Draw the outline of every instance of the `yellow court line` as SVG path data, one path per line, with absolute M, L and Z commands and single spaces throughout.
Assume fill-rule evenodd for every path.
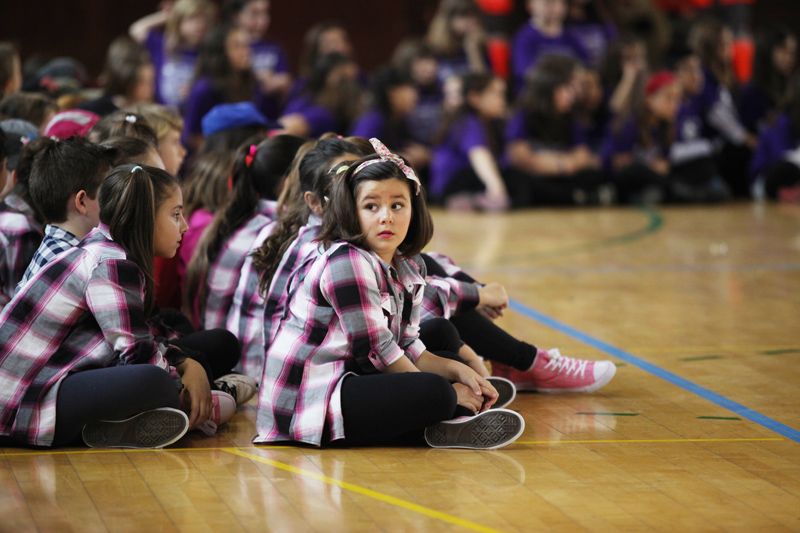
M 524 441 L 518 440 L 513 444 L 542 445 L 575 444 L 621 443 L 708 443 L 717 442 L 721 443 L 726 442 L 782 442 L 788 439 L 776 437 L 770 437 L 768 438 L 685 438 L 663 439 L 613 439 L 591 440 L 554 440 L 532 441 Z
M 188 448 L 162 448 L 158 449 L 150 448 L 123 448 L 103 449 L 73 450 L 60 451 L 36 450 L 6 453 L 0 452 L 0 459 L 7 457 L 50 455 L 82 455 L 132 453 L 160 453 L 181 452 L 204 451 L 227 451 L 230 447 L 190 447 Z M 280 449 L 297 448 L 292 446 L 285 446 L 273 445 L 263 449 Z
M 317 480 L 327 484 L 337 486 L 343 489 L 357 494 L 438 520 L 474 531 L 485 532 L 497 532 L 498 530 L 488 527 L 436 510 L 364 487 L 323 475 L 319 473 L 295 467 L 291 465 L 256 455 L 246 453 L 237 448 L 224 448 L 226 452 L 271 466 L 288 472 Z

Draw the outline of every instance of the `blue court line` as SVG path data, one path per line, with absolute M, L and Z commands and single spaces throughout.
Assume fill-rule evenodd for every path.
M 510 300 L 510 308 L 519 313 L 617 358 L 622 360 L 670 383 L 695 394 L 705 399 L 796 442 L 800 443 L 800 431 L 777 421 L 708 389 L 653 364 L 621 349 L 606 343 L 514 300 Z

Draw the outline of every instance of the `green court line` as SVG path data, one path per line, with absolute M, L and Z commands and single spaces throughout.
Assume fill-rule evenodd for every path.
M 613 412 L 578 412 L 575 414 L 582 415 L 607 416 L 623 416 L 628 417 L 639 416 L 639 413 L 635 413 Z
M 762 351 L 761 354 L 766 355 L 780 355 L 800 353 L 800 349 L 796 349 L 792 348 L 793 349 L 780 349 L 774 350 Z
M 724 356 L 715 354 L 711 354 L 709 355 L 705 355 L 697 356 L 682 358 L 679 360 L 688 362 L 695 361 L 713 360 L 720 359 Z
M 698 416 L 697 419 L 712 420 L 727 420 L 740 421 L 741 419 L 740 417 L 736 417 L 716 416 Z
M 648 206 L 639 208 L 648 217 L 645 226 L 618 235 L 591 241 L 566 246 L 546 251 L 503 256 L 496 259 L 501 262 L 506 261 L 527 260 L 539 258 L 548 258 L 573 255 L 633 242 L 648 236 L 660 230 L 664 224 L 663 217 L 656 211 Z

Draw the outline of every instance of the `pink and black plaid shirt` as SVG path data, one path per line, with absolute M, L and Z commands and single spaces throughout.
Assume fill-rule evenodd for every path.
M 303 279 L 314 258 L 318 256 L 322 246 L 314 240 L 318 236 L 321 225 L 322 219 L 312 214 L 305 225 L 301 227 L 296 238 L 287 248 L 270 282 L 269 289 L 265 299 L 265 306 L 263 326 L 264 332 L 265 347 L 267 350 L 276 333 L 288 301 L 288 281 L 293 276 L 300 280 Z
M 341 383 L 348 373 L 366 374 L 380 372 L 405 355 L 415 363 L 426 348 L 418 338 L 421 305 L 425 283 L 423 262 L 420 258 L 396 260 L 396 266 L 387 265 L 374 254 L 348 243 L 338 242 L 313 262 L 302 281 L 292 275 L 288 285 L 289 299 L 281 324 L 267 352 L 259 393 L 256 442 L 295 441 L 320 446 L 327 429 L 330 440 L 345 438 L 341 406 Z
M 138 267 L 126 258 L 126 252 L 110 238 L 106 228 L 95 228 L 77 247 L 63 253 L 35 274 L 0 313 L 0 435 L 9 436 L 32 445 L 47 446 L 52 445 L 56 424 L 56 400 L 60 382 L 70 373 L 93 368 L 130 364 L 153 364 L 170 371 L 166 348 L 154 339 L 145 320 L 143 305 L 144 279 Z
M 259 272 L 253 267 L 253 253 L 259 249 L 263 243 L 272 233 L 278 222 L 272 222 L 263 228 L 256 237 L 248 254 L 242 266 L 238 285 L 234 293 L 231 306 L 226 321 L 226 329 L 235 334 L 241 344 L 242 352 L 236 371 L 250 376 L 257 380 L 261 378 L 265 351 L 264 334 L 264 319 L 265 301 L 259 289 Z
M 426 284 L 422 310 L 422 321 L 439 317 L 448 319 L 458 312 L 476 307 L 479 301 L 478 284 L 464 279 L 465 274 L 448 256 L 434 252 L 430 252 L 426 254 L 438 263 L 447 274 L 447 277 L 432 275 L 426 277 Z
M 206 298 L 203 304 L 204 309 L 201 322 L 201 329 L 224 328 L 233 299 L 242 271 L 242 266 L 250 251 L 257 236 L 262 229 L 273 221 L 276 213 L 276 202 L 260 199 L 255 214 L 224 243 L 215 261 L 210 265 L 206 280 Z
M 43 238 L 43 230 L 34 217 L 31 209 L 18 195 L 11 193 L 0 204 L 0 311 L 14 295 L 16 288 L 38 248 Z

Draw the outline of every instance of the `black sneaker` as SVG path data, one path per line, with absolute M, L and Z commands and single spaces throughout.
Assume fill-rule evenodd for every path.
M 469 417 L 461 417 L 451 420 L 438 423 L 425 429 L 425 439 L 429 446 L 436 448 L 458 448 L 488 450 L 501 448 L 512 443 L 520 437 L 524 430 L 525 424 L 523 417 L 514 411 L 503 409 L 494 409 Z
M 115 421 L 99 421 L 86 424 L 82 431 L 82 439 L 87 446 L 95 448 L 161 448 L 172 444 L 185 435 L 189 428 L 188 416 L 181 410 L 170 408 L 159 408 L 153 410 L 145 411 L 125 420 Z
M 491 409 L 501 409 L 512 403 L 516 396 L 516 388 L 510 380 L 501 377 L 491 376 L 486 378 L 492 385 L 495 388 L 499 395 L 497 400 Z

